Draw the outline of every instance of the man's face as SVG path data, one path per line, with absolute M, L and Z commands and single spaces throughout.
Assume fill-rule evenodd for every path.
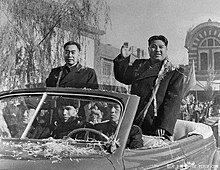
M 119 105 L 116 105 L 110 108 L 110 121 L 112 121 L 118 123 L 118 121 L 120 117 L 120 112 L 121 110 Z
M 80 52 L 76 45 L 67 45 L 64 50 L 64 57 L 65 61 L 68 66 L 74 66 L 79 61 L 80 53 Z
M 168 50 L 164 42 L 160 40 L 153 40 L 148 48 L 149 55 L 152 62 L 158 62 L 164 60 L 167 56 L 167 50 Z
M 63 107 L 59 109 L 59 113 L 60 117 L 65 121 L 63 122 L 67 122 L 71 117 L 77 117 L 78 109 L 74 108 L 76 107 L 70 106 L 67 106 Z
M 25 110 L 24 114 L 23 115 L 23 122 L 27 124 L 28 124 L 29 120 L 30 122 L 31 116 L 32 118 L 35 112 L 35 109 L 28 109 L 30 110 Z

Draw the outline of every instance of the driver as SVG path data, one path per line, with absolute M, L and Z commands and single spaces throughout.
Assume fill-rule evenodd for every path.
M 53 137 L 59 139 L 57 138 L 62 138 L 67 135 L 73 130 L 78 127 L 80 126 L 80 120 L 78 114 L 78 112 L 79 108 L 75 106 L 67 105 L 66 106 L 62 106 L 58 108 L 58 113 L 60 120 L 55 122 L 55 128 L 52 134 Z

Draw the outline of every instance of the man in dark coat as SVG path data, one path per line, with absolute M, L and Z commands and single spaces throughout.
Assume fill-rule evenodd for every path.
M 98 87 L 97 77 L 94 69 L 86 67 L 83 67 L 79 62 L 80 58 L 80 54 L 81 48 L 79 44 L 73 41 L 68 41 L 64 46 L 64 57 L 66 64 L 63 66 L 55 68 L 50 72 L 49 76 L 46 80 L 46 86 L 49 87 L 63 87 L 88 88 L 97 89 Z
M 142 132 L 141 128 L 135 125 L 132 125 L 128 138 L 126 145 L 126 148 L 133 149 L 144 147 L 143 146 Z
M 148 51 L 151 59 L 138 59 L 131 63 L 130 62 L 130 57 L 131 53 L 129 48 L 127 44 L 124 44 L 121 49 L 121 53 L 114 60 L 114 71 L 115 77 L 118 81 L 127 85 L 131 85 L 131 94 L 135 94 L 140 96 L 140 100 L 137 112 L 133 123 L 141 127 L 143 134 L 148 135 L 152 135 L 168 137 L 173 134 L 174 127 L 177 120 L 178 115 L 183 92 L 183 86 L 184 78 L 183 69 L 175 67 L 168 61 L 167 53 L 167 49 L 168 41 L 163 35 L 149 37 L 148 44 L 149 44 Z
M 110 116 L 109 120 L 104 121 L 100 123 L 94 124 L 94 125 L 90 127 L 93 128 L 99 131 L 100 131 L 109 137 L 113 135 L 115 132 L 118 125 L 118 123 L 120 116 L 121 110 L 120 106 L 116 104 L 109 107 L 109 112 Z M 142 132 L 142 131 L 139 126 L 133 125 L 131 128 L 126 145 L 127 148 L 132 149 L 143 147 Z
M 121 109 L 119 105 L 117 104 L 116 104 L 112 106 L 109 106 L 109 120 L 104 121 L 100 123 L 94 124 L 93 128 L 99 131 L 100 131 L 109 137 L 113 135 L 114 134 L 117 127 L 120 116 Z
M 81 127 L 80 121 L 81 121 L 78 116 L 78 108 L 74 106 L 59 106 L 58 110 L 58 114 L 60 119 L 60 121 L 57 121 L 56 126 L 53 131 L 52 136 L 55 138 L 61 138 L 67 135 L 73 130 L 77 128 Z

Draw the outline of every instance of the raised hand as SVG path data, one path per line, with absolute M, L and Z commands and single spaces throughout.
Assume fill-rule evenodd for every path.
M 121 50 L 121 54 L 123 57 L 127 57 L 130 56 L 131 52 L 131 47 L 129 47 L 127 42 L 126 42 L 122 45 Z

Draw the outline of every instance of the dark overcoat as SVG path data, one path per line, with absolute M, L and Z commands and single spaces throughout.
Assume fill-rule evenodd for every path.
M 150 65 L 150 59 L 139 59 L 135 60 L 133 64 L 130 64 L 130 57 L 125 58 L 119 54 L 114 60 L 114 72 L 116 80 L 127 85 L 131 85 L 131 94 L 134 94 L 140 96 L 140 100 L 134 123 L 140 126 L 144 135 L 155 135 L 155 132 L 158 128 L 166 130 L 167 134 L 172 136 L 174 128 L 178 115 L 182 98 L 183 90 L 183 86 L 184 78 L 183 69 L 174 67 L 171 68 L 175 68 L 168 70 L 161 81 L 156 95 L 157 111 L 157 115 L 155 115 L 153 102 L 152 102 L 144 119 L 143 124 L 137 124 L 136 119 L 143 109 L 152 94 L 152 90 L 154 87 L 157 77 L 162 65 L 162 62 L 157 64 L 153 66 Z
M 65 66 L 63 66 L 52 69 L 50 73 L 48 78 L 46 80 L 46 86 L 49 87 L 56 87 L 56 86 L 60 87 L 64 87 L 87 88 L 97 89 L 98 87 L 98 83 L 96 74 L 94 69 L 87 67 L 82 67 L 82 65 L 78 64 L 77 66 L 70 69 Z M 60 79 L 58 84 L 57 86 L 58 79 Z

